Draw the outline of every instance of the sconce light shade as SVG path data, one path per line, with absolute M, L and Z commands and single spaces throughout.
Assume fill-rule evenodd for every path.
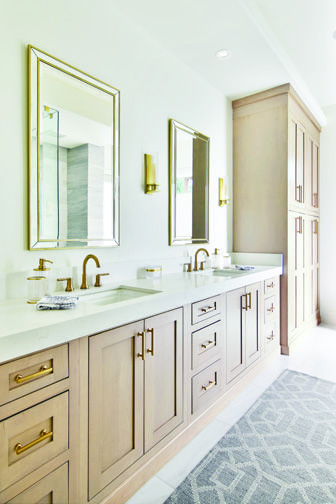
M 147 194 L 151 194 L 159 191 L 159 184 L 157 184 L 156 179 L 156 163 L 153 158 L 151 154 L 146 154 L 144 155 L 145 177 L 145 193 Z
M 219 178 L 219 206 L 222 207 L 230 204 L 230 199 L 226 196 L 228 196 L 227 191 L 227 184 L 225 183 L 223 178 Z

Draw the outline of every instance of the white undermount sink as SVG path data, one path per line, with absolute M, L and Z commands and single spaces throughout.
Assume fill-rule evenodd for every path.
M 102 305 L 100 306 L 117 303 L 153 294 L 161 292 L 161 291 L 126 286 L 120 285 L 119 287 L 98 292 L 90 292 L 81 296 L 80 299 L 82 302 L 86 302 L 91 304 Z
M 205 270 L 204 273 L 209 275 L 225 277 L 229 278 L 230 277 L 238 276 L 241 274 L 246 274 L 255 271 L 254 269 L 242 270 L 241 270 L 237 268 L 229 268 L 225 269 L 219 269 Z

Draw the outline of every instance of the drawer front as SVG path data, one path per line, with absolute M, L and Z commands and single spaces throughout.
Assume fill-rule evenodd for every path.
M 279 338 L 279 333 L 277 324 L 269 324 L 271 325 L 266 325 L 264 328 L 264 346 L 265 352 L 269 351 L 270 350 L 276 346 L 279 346 L 280 343 Z
M 220 322 L 217 322 L 192 333 L 191 338 L 191 366 L 192 370 L 205 366 L 209 361 L 219 359 L 219 353 L 222 346 L 224 338 L 222 326 Z
M 277 277 L 275 277 L 264 281 L 264 290 L 265 296 L 276 294 L 279 289 L 279 278 Z
M 278 316 L 278 309 L 277 305 L 276 298 L 275 296 L 272 296 L 264 300 L 264 323 L 269 323 Z
M 15 360 L 0 366 L 0 406 L 60 380 L 64 378 L 68 377 L 68 345 L 64 345 L 36 353 L 26 357 Z
M 56 504 L 68 504 L 68 465 L 65 464 L 40 480 L 8 502 L 8 504 L 45 504 L 49 503 Z
M 68 449 L 68 391 L 17 414 L 0 422 L 0 491 L 42 466 L 46 462 Z
M 224 384 L 224 379 L 223 364 L 221 360 L 219 360 L 199 373 L 192 378 L 192 401 L 191 410 L 192 414 L 207 407 L 220 395 L 223 390 Z
M 202 321 L 218 315 L 220 312 L 220 306 L 219 297 L 218 296 L 210 298 L 192 304 L 192 324 L 198 323 Z

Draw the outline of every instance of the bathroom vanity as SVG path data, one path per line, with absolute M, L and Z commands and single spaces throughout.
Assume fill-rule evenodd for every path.
M 208 423 L 279 353 L 279 277 L 282 273 L 282 266 L 258 266 L 252 271 L 212 271 L 172 274 L 153 280 L 139 280 L 95 294 L 92 289 L 82 296 L 76 309 L 71 311 L 40 312 L 20 301 L 1 302 L 0 311 L 3 322 L 0 331 L 0 436 L 2 440 L 0 451 L 0 503 L 38 503 L 50 498 L 53 503 L 123 503 Z

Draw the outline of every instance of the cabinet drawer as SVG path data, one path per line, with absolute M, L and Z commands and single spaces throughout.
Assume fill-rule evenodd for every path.
M 17 414 L 0 422 L 0 491 L 1 491 L 61 453 L 67 450 L 68 446 L 68 391 Z
M 279 278 L 277 277 L 275 277 L 264 281 L 264 290 L 265 296 L 276 294 L 279 288 Z
M 273 319 L 278 315 L 278 310 L 275 296 L 272 296 L 264 300 L 264 321 L 266 324 Z
M 264 331 L 264 347 L 266 352 L 270 349 L 277 345 L 279 345 L 279 333 L 277 329 L 277 325 L 276 324 L 272 325 L 273 324 L 265 326 Z
M 39 504 L 43 503 L 62 504 L 68 504 L 68 465 L 64 463 L 64 465 L 52 472 L 9 501 L 8 504 Z
M 215 399 L 223 391 L 224 381 L 223 364 L 221 360 L 219 360 L 199 373 L 192 378 L 192 403 L 191 410 L 192 414 L 204 408 L 212 403 Z
M 68 376 L 68 345 L 64 345 L 36 353 L 26 357 L 15 360 L 0 366 L 0 405 L 2 405 L 60 380 Z
M 215 360 L 219 353 L 224 338 L 222 328 L 220 322 L 217 322 L 192 333 L 191 338 L 191 367 L 193 370 L 205 365 L 211 359 Z
M 195 324 L 204 320 L 210 318 L 219 314 L 220 312 L 220 308 L 219 297 L 218 296 L 210 298 L 192 304 L 192 324 Z

